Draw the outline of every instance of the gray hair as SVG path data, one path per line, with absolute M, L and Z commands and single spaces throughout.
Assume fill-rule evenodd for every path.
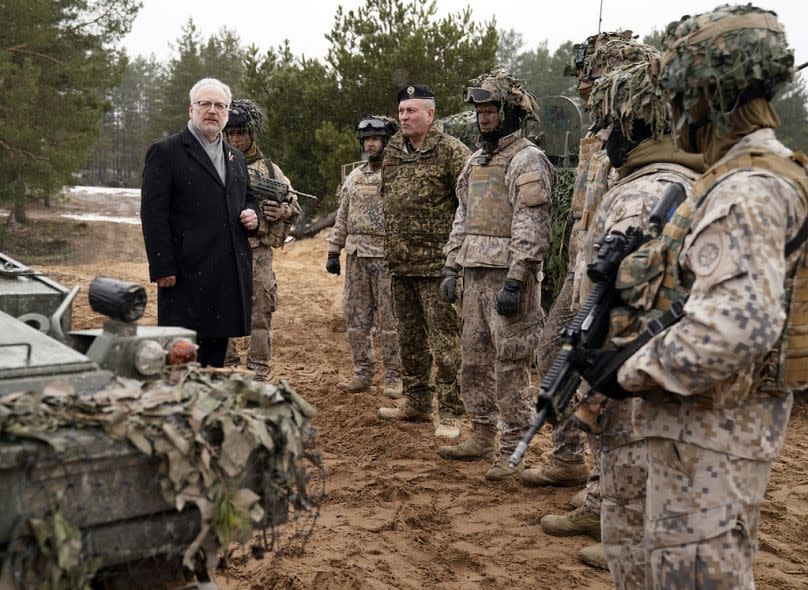
M 195 100 L 195 96 L 202 87 L 209 86 L 214 86 L 219 88 L 225 94 L 228 105 L 232 102 L 232 93 L 228 85 L 215 78 L 208 77 L 200 80 L 194 84 L 189 93 L 190 104 L 193 104 Z

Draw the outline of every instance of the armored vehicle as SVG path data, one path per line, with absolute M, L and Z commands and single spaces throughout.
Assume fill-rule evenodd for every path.
M 241 374 L 201 370 L 195 363 L 195 333 L 181 328 L 137 326 L 145 305 L 145 290 L 137 285 L 104 278 L 94 280 L 89 295 L 92 308 L 109 316 L 102 329 L 71 331 L 71 305 L 76 293 L 0 253 L 0 539 L 0 589 L 145 588 L 177 587 L 179 582 L 214 588 L 209 573 L 230 541 L 248 539 L 253 529 L 274 528 L 287 520 L 290 509 L 299 513 L 311 508 L 309 467 L 320 465 L 308 421 L 314 409 L 287 386 L 256 383 Z

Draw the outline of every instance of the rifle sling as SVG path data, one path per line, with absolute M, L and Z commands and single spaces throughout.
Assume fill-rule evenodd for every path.
M 785 245 L 785 257 L 788 258 L 793 253 L 801 247 L 808 237 L 808 218 L 807 216 L 797 235 Z

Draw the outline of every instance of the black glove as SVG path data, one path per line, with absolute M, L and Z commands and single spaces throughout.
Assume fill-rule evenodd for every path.
M 625 389 L 618 382 L 617 375 L 620 365 L 613 366 L 619 351 L 609 350 L 578 350 L 574 349 L 569 352 L 568 359 L 570 363 L 592 387 L 596 391 L 612 399 L 624 399 L 638 395 Z
M 450 267 L 444 267 L 441 272 L 442 281 L 440 282 L 439 292 L 442 298 L 450 303 L 454 303 L 457 299 L 456 290 L 456 286 L 458 271 Z
M 340 263 L 340 254 L 337 252 L 329 252 L 327 257 L 326 268 L 327 272 L 333 274 L 340 275 L 341 270 Z
M 506 279 L 505 283 L 502 289 L 498 292 L 496 302 L 496 309 L 497 313 L 503 316 L 511 316 L 518 312 L 520 300 L 520 294 L 522 283 L 515 279 Z

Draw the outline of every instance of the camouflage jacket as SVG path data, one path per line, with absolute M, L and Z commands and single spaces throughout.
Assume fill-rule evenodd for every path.
M 504 181 L 508 194 L 508 199 L 513 210 L 509 237 L 478 235 L 466 231 L 466 216 L 468 208 L 469 177 L 473 168 L 486 165 L 479 160 L 482 150 L 477 151 L 466 163 L 457 184 L 458 205 L 448 242 L 444 248 L 447 267 L 475 267 L 508 268 L 508 278 L 524 281 L 528 273 L 539 274 L 549 236 L 551 197 L 556 175 L 555 169 L 541 150 L 531 143 L 517 152 L 511 159 L 505 171 Z M 498 151 L 519 140 L 519 132 L 500 138 Z
M 390 140 L 385 150 L 382 172 L 382 204 L 386 234 L 385 247 L 385 263 L 391 274 L 405 276 L 439 276 L 444 260 L 442 250 L 449 237 L 457 205 L 455 186 L 465 163 L 471 151 L 459 140 L 443 132 L 443 124 L 434 121 L 423 143 L 417 150 L 409 149 L 401 132 L 396 133 Z
M 784 255 L 785 243 L 794 238 L 808 214 L 808 206 L 801 192 L 790 182 L 770 172 L 755 168 L 730 171 L 718 181 L 698 208 L 678 259 L 680 276 L 689 289 L 684 318 L 651 340 L 623 365 L 617 375 L 622 386 L 631 391 L 648 392 L 635 408 L 632 424 L 639 435 L 677 440 L 747 459 L 773 461 L 783 443 L 793 397 L 789 395 L 773 395 L 757 391 L 733 408 L 707 409 L 692 396 L 697 395 L 720 398 L 728 390 L 750 385 L 753 373 L 780 338 L 786 315 L 784 308 L 785 279 L 790 270 Z M 731 148 L 719 163 L 728 160 L 747 147 L 762 147 L 786 157 L 790 152 L 775 137 L 771 128 L 753 132 Z
M 328 251 L 339 253 L 344 246 L 347 253 L 362 257 L 384 257 L 384 226 L 380 193 L 381 181 L 381 170 L 373 170 L 368 162 L 350 172 L 340 188 L 339 206 L 334 225 L 330 234 Z
M 248 238 L 252 248 L 262 247 L 281 247 L 293 226 L 297 221 L 301 213 L 301 209 L 296 196 L 292 196 L 292 201 L 282 205 L 284 212 L 284 219 L 269 223 L 263 216 L 259 216 L 259 228 L 255 235 Z M 248 168 L 256 170 L 265 176 L 269 176 L 266 160 L 262 158 L 248 164 Z M 272 162 L 275 180 L 288 184 L 291 188 L 291 183 L 278 166 Z
M 678 182 L 683 185 L 688 196 L 692 194 L 693 183 L 699 174 L 686 167 L 670 163 L 658 163 L 646 165 L 635 171 L 627 178 L 619 182 L 604 195 L 600 206 L 597 210 L 587 236 L 587 247 L 584 252 L 584 261 L 587 265 L 595 255 L 590 238 L 599 237 L 613 230 L 624 231 L 631 226 L 647 229 L 650 213 L 658 199 L 672 182 Z M 631 419 L 633 405 L 639 401 L 635 398 L 630 400 L 608 400 L 604 411 L 605 421 L 601 442 L 604 450 L 610 450 L 639 439 L 632 427 Z

